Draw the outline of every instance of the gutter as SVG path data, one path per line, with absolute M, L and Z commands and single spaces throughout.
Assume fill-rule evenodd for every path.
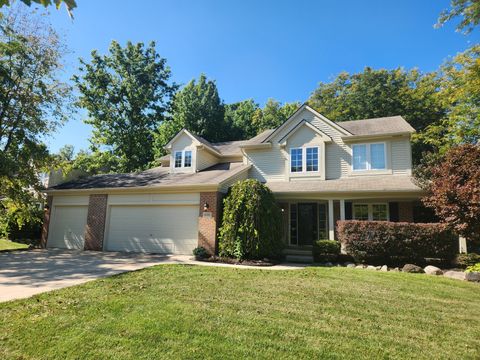
M 388 133 L 369 135 L 360 135 L 342 136 L 341 139 L 345 142 L 351 142 L 359 140 L 378 139 L 380 138 L 391 137 L 412 136 L 410 135 L 414 132 L 407 131 L 405 132 L 400 132 Z

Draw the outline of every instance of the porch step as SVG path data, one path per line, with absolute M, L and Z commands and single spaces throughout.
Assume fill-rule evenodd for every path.
M 313 263 L 314 259 L 313 258 L 310 251 L 310 255 L 286 255 L 285 259 L 287 262 L 298 263 Z
M 286 255 L 293 255 L 308 256 L 312 256 L 312 249 L 291 248 L 287 248 L 282 252 Z

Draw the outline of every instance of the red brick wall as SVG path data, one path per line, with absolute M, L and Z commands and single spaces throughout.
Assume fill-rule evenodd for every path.
M 53 196 L 47 196 L 47 202 L 44 211 L 44 220 L 42 226 L 42 232 L 41 237 L 40 244 L 42 248 L 45 248 L 47 244 L 49 227 L 50 217 L 52 209 L 51 210 L 52 206 Z
M 402 222 L 413 222 L 413 202 L 409 201 L 410 202 L 399 202 L 399 221 Z
M 89 198 L 89 202 L 87 218 L 87 223 L 85 233 L 85 244 L 84 249 L 87 250 L 103 251 L 103 242 L 105 226 L 107 203 L 107 195 L 101 194 L 92 194 Z
M 217 253 L 218 249 L 218 229 L 221 222 L 221 215 L 223 194 L 218 192 L 206 192 L 200 194 L 199 222 L 198 229 L 198 245 L 203 247 L 212 255 Z M 205 202 L 209 206 L 207 212 L 211 213 L 212 217 L 204 217 L 204 206 Z

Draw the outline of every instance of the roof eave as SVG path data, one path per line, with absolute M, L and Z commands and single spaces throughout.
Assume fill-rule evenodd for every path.
M 378 134 L 357 135 L 343 136 L 341 138 L 343 142 L 351 142 L 361 140 L 368 140 L 372 139 L 372 140 L 384 138 L 389 137 L 394 137 L 409 136 L 416 131 L 404 131 L 402 132 L 394 132 Z

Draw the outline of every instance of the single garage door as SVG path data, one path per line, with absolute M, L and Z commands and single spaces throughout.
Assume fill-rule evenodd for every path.
M 84 235 L 87 218 L 88 206 L 54 206 L 51 222 L 49 230 L 49 235 L 47 245 L 50 248 L 81 249 L 84 249 Z
M 197 246 L 198 238 L 198 205 L 192 206 L 169 205 L 165 206 L 152 205 L 150 206 L 111 206 L 107 238 L 106 250 L 113 251 L 141 252 L 174 254 L 191 254 L 193 249 Z

